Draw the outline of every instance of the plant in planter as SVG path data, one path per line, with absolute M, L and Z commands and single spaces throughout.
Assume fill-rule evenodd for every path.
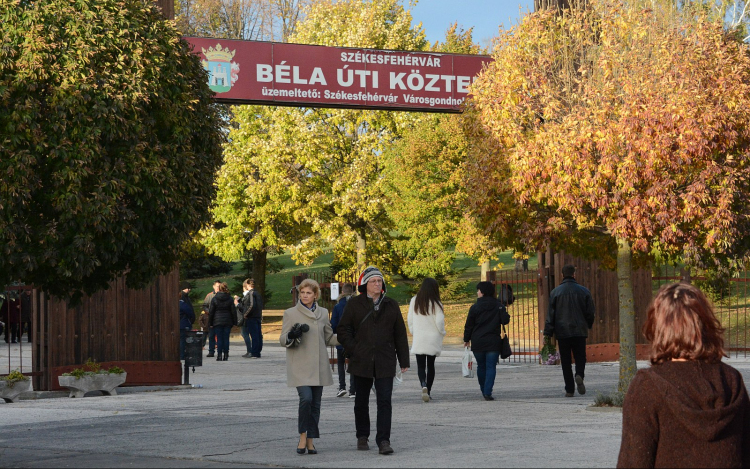
M 0 377 L 0 398 L 9 403 L 13 403 L 17 402 L 21 394 L 25 392 L 31 391 L 31 381 L 18 370 L 14 370 L 8 375 L 4 377 Z
M 83 397 L 87 392 L 94 391 L 100 391 L 105 395 L 117 395 L 116 388 L 124 383 L 127 378 L 127 373 L 121 368 L 115 366 L 107 370 L 101 369 L 101 365 L 94 360 L 89 359 L 82 368 L 77 368 L 58 377 L 59 386 L 70 389 L 70 393 L 69 397 Z

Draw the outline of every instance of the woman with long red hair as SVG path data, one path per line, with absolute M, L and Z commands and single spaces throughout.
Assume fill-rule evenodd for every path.
M 737 370 L 721 362 L 727 356 L 724 350 L 723 329 L 705 295 L 697 288 L 688 284 L 678 283 L 663 286 L 649 308 L 643 331 L 646 338 L 651 344 L 651 367 L 638 371 L 628 390 L 623 407 L 623 428 L 618 467 L 748 467 L 750 463 L 750 404 L 742 376 Z

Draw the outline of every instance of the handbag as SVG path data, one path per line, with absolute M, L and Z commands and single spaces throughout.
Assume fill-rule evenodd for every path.
M 464 354 L 462 358 L 462 376 L 465 378 L 474 378 L 473 366 L 472 355 L 468 347 L 465 347 Z
M 510 344 L 509 338 L 504 326 L 503 324 L 501 335 L 501 350 L 500 355 L 501 359 L 506 359 L 510 357 L 513 353 Z

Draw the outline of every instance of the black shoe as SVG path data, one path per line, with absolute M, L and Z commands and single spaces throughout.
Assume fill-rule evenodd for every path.
M 227 361 L 228 359 L 228 353 L 224 353 L 223 357 L 223 361 Z
M 215 356 L 216 355 L 212 352 L 210 352 L 207 354 L 207 358 L 211 358 Z
M 484 395 L 484 400 L 489 401 L 493 401 L 496 399 L 490 395 Z
M 216 360 L 217 361 L 222 361 L 222 355 L 220 354 L 218 354 Z
M 384 455 L 388 455 L 393 453 L 394 451 L 390 445 L 389 441 L 385 440 L 387 441 L 382 441 L 379 445 L 379 454 Z
M 566 391 L 565 397 L 574 397 L 574 393 L 570 392 L 572 393 L 567 393 Z
M 307 449 L 308 454 L 313 455 L 318 454 L 317 450 L 315 449 L 314 444 L 312 449 Z
M 366 437 L 359 437 L 357 441 L 357 450 L 364 451 L 369 450 L 368 438 Z
M 304 455 L 306 452 L 306 448 L 302 447 L 304 448 L 296 448 L 296 450 L 297 454 Z
M 580 395 L 584 395 L 586 392 L 586 390 L 583 379 L 580 375 L 575 375 L 575 381 L 577 388 L 577 390 Z

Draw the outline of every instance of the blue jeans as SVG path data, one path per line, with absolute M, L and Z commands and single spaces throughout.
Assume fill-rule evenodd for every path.
M 249 334 L 252 342 L 250 351 L 251 356 L 260 358 L 263 345 L 263 340 L 261 324 L 261 318 L 250 318 L 245 321 L 248 326 Z
M 249 320 L 245 319 L 243 324 L 240 329 L 241 335 L 245 343 L 247 351 L 247 354 L 251 354 L 251 346 L 250 329 Z
M 210 354 L 214 354 L 214 353 L 216 349 L 216 331 L 214 327 L 210 327 L 209 326 L 208 331 L 209 355 Z
M 216 334 L 217 339 L 217 354 L 222 354 L 220 353 L 228 354 L 229 350 L 229 338 L 232 326 L 214 326 L 214 330 Z
M 319 438 L 319 430 L 318 426 L 320 418 L 320 414 L 323 386 L 297 386 L 299 398 L 298 429 L 299 434 L 306 433 L 308 438 Z
M 500 353 L 499 351 L 481 352 L 474 351 L 473 353 L 477 362 L 477 377 L 482 394 L 486 396 L 491 396 L 496 376 L 496 368 Z

